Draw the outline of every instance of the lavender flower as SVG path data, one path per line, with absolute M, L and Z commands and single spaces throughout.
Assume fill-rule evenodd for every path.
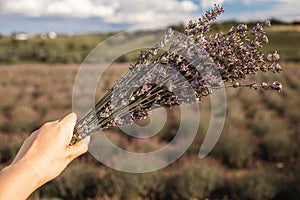
M 236 27 L 232 27 L 227 33 L 208 34 L 210 27 L 210 23 L 223 13 L 224 9 L 218 5 L 215 5 L 213 10 L 207 12 L 197 21 L 190 21 L 185 28 L 184 35 L 175 35 L 171 28 L 168 29 L 160 42 L 155 45 L 148 51 L 142 51 L 138 57 L 136 62 L 130 66 L 129 71 L 120 78 L 117 82 L 95 106 L 95 107 L 77 122 L 71 143 L 73 144 L 97 130 L 111 127 L 119 125 L 130 124 L 135 121 L 143 119 L 149 115 L 152 109 L 159 107 L 171 108 L 179 105 L 200 102 L 202 98 L 211 94 L 216 90 L 225 87 L 230 87 L 237 88 L 246 87 L 257 90 L 259 88 L 266 90 L 273 90 L 282 91 L 282 85 L 277 81 L 270 83 L 241 83 L 247 76 L 254 75 L 260 71 L 278 73 L 282 71 L 281 67 L 277 62 L 280 57 L 277 52 L 270 54 L 265 58 L 264 54 L 260 51 L 264 44 L 269 42 L 264 30 L 264 26 L 271 26 L 268 20 L 264 25 L 259 23 L 250 30 L 246 24 L 241 24 Z M 169 43 L 169 49 L 162 54 L 158 56 L 159 51 L 164 48 Z

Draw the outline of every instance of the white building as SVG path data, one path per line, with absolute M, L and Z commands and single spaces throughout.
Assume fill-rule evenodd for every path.
M 29 35 L 27 33 L 23 32 L 19 32 L 17 33 L 13 33 L 12 35 L 12 39 L 20 41 L 24 41 L 29 39 Z

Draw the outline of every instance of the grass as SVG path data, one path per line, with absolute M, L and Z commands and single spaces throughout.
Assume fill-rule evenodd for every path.
M 284 61 L 292 61 L 299 62 L 300 60 L 300 51 L 299 47 L 300 39 L 300 32 L 288 31 L 268 31 L 267 33 L 269 37 L 270 42 L 268 46 L 267 44 L 264 50 L 265 53 L 272 51 L 275 49 L 281 54 L 281 59 Z

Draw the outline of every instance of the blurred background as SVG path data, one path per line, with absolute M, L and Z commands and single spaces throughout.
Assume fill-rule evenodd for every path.
M 172 26 L 175 30 L 182 31 L 185 23 L 191 19 L 196 20 L 215 3 L 221 3 L 226 11 L 212 27 L 212 33 L 229 30 L 231 26 L 244 21 L 252 26 L 257 22 L 271 19 L 273 26 L 267 29 L 270 43 L 262 50 L 266 53 L 278 50 L 284 70 L 281 74 L 260 74 L 257 79 L 270 81 L 277 80 L 283 82 L 283 91 L 279 93 L 273 92 L 227 89 L 227 113 L 226 122 L 221 137 L 211 153 L 205 159 L 199 159 L 197 155 L 210 121 L 210 102 L 208 97 L 201 104 L 201 120 L 197 136 L 190 148 L 181 158 L 169 166 L 156 172 L 141 174 L 130 174 L 116 171 L 105 166 L 87 154 L 74 161 L 60 176 L 42 187 L 29 198 L 32 199 L 217 199 L 300 199 L 299 149 L 300 135 L 300 10 L 300 0 L 248 0 L 190 1 L 174 0 L 158 1 L 130 0 L 126 1 L 114 0 L 80 0 L 76 1 L 62 0 L 24 0 L 8 1 L 0 0 L 0 169 L 10 163 L 26 136 L 45 122 L 61 118 L 72 111 L 72 88 L 76 73 L 84 59 L 97 44 L 109 37 L 123 30 L 147 27 L 163 27 Z M 105 132 L 112 142 L 122 148 L 134 152 L 150 152 L 156 150 L 169 143 L 177 132 L 179 120 L 178 109 L 168 111 L 168 121 L 158 135 L 146 140 L 139 140 L 127 135 L 117 128 L 111 129 Z M 106 72 L 99 87 L 97 96 L 103 95 L 128 68 L 131 62 L 135 61 L 137 51 L 121 56 Z M 137 166 L 142 163 L 129 163 Z

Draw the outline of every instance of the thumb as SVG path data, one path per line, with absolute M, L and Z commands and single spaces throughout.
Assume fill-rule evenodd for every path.
M 69 151 L 69 158 L 72 160 L 81 155 L 85 153 L 86 151 L 87 153 L 89 143 L 90 141 L 90 136 L 87 136 L 87 137 L 81 140 L 72 146 L 70 146 Z
M 68 141 L 72 139 L 71 138 L 73 134 L 73 130 L 76 123 L 77 117 L 78 116 L 74 113 L 70 113 L 59 122 L 60 126 L 63 127 L 64 132 L 67 132 L 68 136 Z

